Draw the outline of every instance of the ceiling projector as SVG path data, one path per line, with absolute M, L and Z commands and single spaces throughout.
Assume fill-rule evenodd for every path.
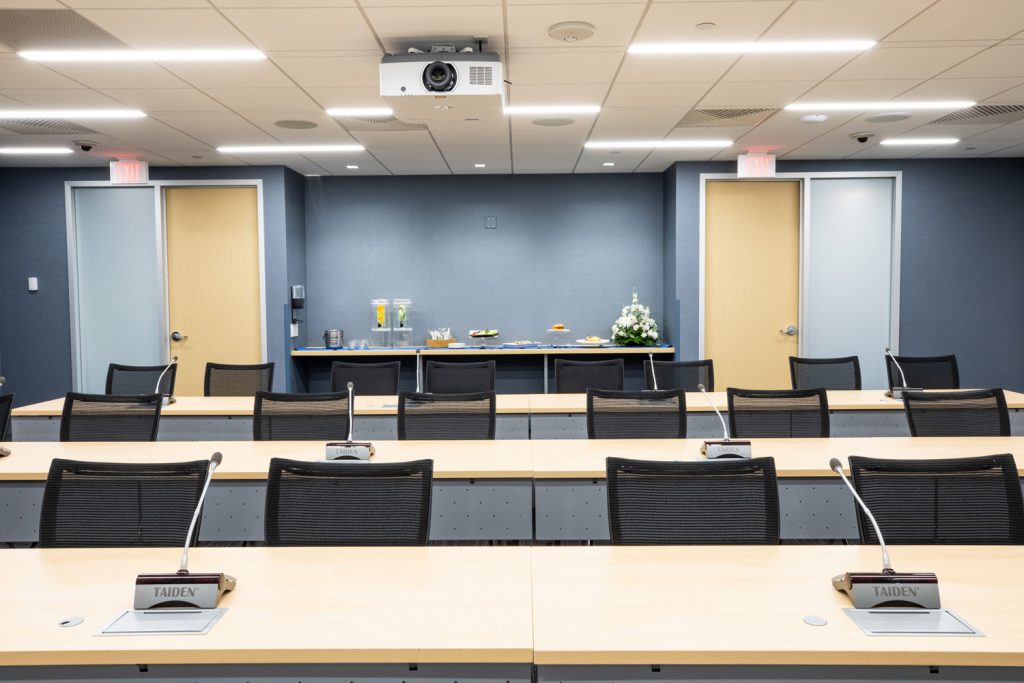
M 437 51 L 417 52 L 383 56 L 380 67 L 380 93 L 397 118 L 403 121 L 429 123 L 503 117 L 504 99 L 503 69 L 498 55 L 472 52 Z

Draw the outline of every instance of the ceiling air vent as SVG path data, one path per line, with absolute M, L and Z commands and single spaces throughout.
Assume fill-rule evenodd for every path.
M 493 68 L 489 66 L 470 66 L 469 71 L 469 83 L 472 85 L 477 85 L 488 86 L 493 84 Z
M 676 124 L 675 128 L 702 127 L 748 127 L 757 125 L 779 110 L 776 108 L 730 108 L 726 109 L 696 109 L 689 112 Z
M 396 116 L 340 116 L 334 117 L 347 131 L 359 132 L 390 131 L 403 131 L 426 130 L 427 125 L 419 123 L 409 123 L 401 121 Z
M 36 49 L 116 48 L 125 47 L 124 43 L 72 10 L 60 9 L 0 9 L 0 41 L 15 50 Z
M 63 135 L 96 134 L 97 131 L 67 120 L 59 119 L 10 119 L 0 122 L 0 127 L 15 133 L 24 134 L 44 135 L 48 134 Z
M 1008 124 L 1024 119 L 1024 105 L 977 105 L 953 112 L 930 122 L 932 124 L 950 124 L 955 125 L 978 124 Z

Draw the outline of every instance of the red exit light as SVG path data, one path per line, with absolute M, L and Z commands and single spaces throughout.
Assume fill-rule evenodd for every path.
M 771 154 L 746 154 L 737 156 L 738 164 L 737 176 L 740 178 L 771 178 L 775 176 L 775 167 L 776 157 Z
M 115 161 L 110 163 L 110 178 L 112 183 L 117 184 L 141 184 L 149 182 L 148 167 L 148 162 L 135 160 L 126 160 L 124 161 Z

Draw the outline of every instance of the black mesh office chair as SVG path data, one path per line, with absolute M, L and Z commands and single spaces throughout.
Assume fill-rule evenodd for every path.
M 209 461 L 131 464 L 127 463 L 100 463 L 55 459 L 51 463 L 43 495 L 39 541 L 41 547 L 131 547 L 182 546 L 206 477 Z
M 659 391 L 625 392 L 589 389 L 587 393 L 587 429 L 589 438 L 614 439 L 647 438 L 686 438 L 686 413 L 685 392 L 681 389 Z
M 238 365 L 207 362 L 204 381 L 204 396 L 252 396 L 258 391 L 272 391 L 274 363 L 258 364 L 246 364 Z
M 403 440 L 486 440 L 495 438 L 496 410 L 495 391 L 463 394 L 428 394 L 402 391 L 398 395 L 398 439 Z
M 1024 507 L 1017 467 L 1011 454 L 978 457 L 924 460 L 880 459 L 850 456 L 849 463 L 856 489 L 875 517 L 888 544 L 951 544 L 955 545 L 992 544 L 999 545 L 1024 543 Z M 877 543 L 877 537 L 869 521 L 858 508 L 858 523 L 862 543 Z
M 584 393 L 589 389 L 600 389 L 618 391 L 623 390 L 624 364 L 623 359 L 619 359 L 596 361 L 575 361 L 555 358 L 554 363 L 555 382 L 557 393 Z
M 905 386 L 898 370 L 890 357 L 886 354 L 885 358 L 889 387 L 904 386 L 923 389 L 951 390 L 960 388 L 960 383 L 956 355 L 926 357 L 895 356 L 906 377 Z
M 331 367 L 331 392 L 338 392 L 347 391 L 347 384 L 351 382 L 356 393 L 363 396 L 376 396 L 380 395 L 389 396 L 396 395 L 398 391 L 401 361 L 377 363 L 365 363 L 334 361 Z
M 256 392 L 254 405 L 253 440 L 305 440 L 320 441 L 343 440 L 347 438 L 349 429 L 347 392 L 320 394 L 300 394 Z
M 669 462 L 636 460 L 610 457 L 606 460 L 610 532 L 613 544 L 647 545 L 652 544 L 779 544 L 779 516 L 778 489 L 774 460 L 770 458 L 708 462 Z
M 104 395 L 69 392 L 65 398 L 60 426 L 59 439 L 64 442 L 105 441 L 156 441 L 158 433 L 162 402 L 162 398 L 159 394 L 143 395 Z
M 737 438 L 749 438 L 830 437 L 830 426 L 827 395 L 825 389 L 787 390 L 754 390 L 727 388 L 730 434 Z
M 0 442 L 8 440 L 11 431 L 10 426 L 11 411 L 15 395 L 13 394 L 0 395 Z
M 495 382 L 496 362 L 492 360 L 479 362 L 444 362 L 427 360 L 424 366 L 424 390 L 430 393 L 459 394 L 495 391 Z
M 656 375 L 657 381 L 657 389 L 661 390 L 676 389 L 682 389 L 689 392 L 697 392 L 699 383 L 704 385 L 706 391 L 710 392 L 714 391 L 714 376 L 713 361 L 709 359 L 693 361 L 653 361 L 653 371 Z M 652 371 L 652 361 L 648 360 L 644 364 L 646 389 L 655 389 Z
M 325 545 L 350 546 L 426 545 L 429 531 L 432 472 L 432 460 L 397 463 L 319 463 L 272 458 L 269 471 L 265 513 L 265 536 L 267 545 Z
M 789 357 L 792 384 L 792 388 L 796 390 L 822 388 L 829 390 L 861 390 L 862 386 L 859 360 L 857 356 L 836 358 L 805 358 Z
M 134 366 L 111 363 L 108 367 L 105 389 L 105 394 L 117 394 L 122 395 L 159 393 L 165 395 L 173 395 L 176 376 L 177 365 L 145 366 Z M 158 380 L 160 385 L 158 390 L 157 385 Z
M 1006 400 L 1002 389 L 991 389 L 957 392 L 907 392 L 902 396 L 911 436 L 1011 436 L 1011 431 Z

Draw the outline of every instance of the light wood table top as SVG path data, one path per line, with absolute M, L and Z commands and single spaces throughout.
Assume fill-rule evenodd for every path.
M 597 347 L 574 346 L 570 347 L 549 347 L 528 348 L 506 347 L 497 345 L 474 348 L 455 349 L 439 348 L 423 348 L 418 351 L 423 356 L 467 356 L 550 355 L 554 356 L 588 354 L 597 355 L 632 355 L 652 353 L 662 355 L 675 353 L 675 347 L 665 347 L 603 346 Z M 416 349 L 393 348 L 395 349 L 352 350 L 344 349 L 304 349 L 291 351 L 292 357 L 345 357 L 368 356 L 416 356 Z
M 878 571 L 881 561 L 878 546 L 692 546 L 600 547 L 534 547 L 533 552 L 534 647 L 536 664 L 873 665 L 1024 666 L 1024 547 L 897 546 L 890 549 L 897 571 L 933 571 L 938 575 L 942 603 L 983 633 L 986 637 L 868 637 L 840 610 L 851 606 L 847 597 L 831 588 L 830 577 L 848 570 Z M 802 622 L 810 614 L 826 618 L 829 624 L 820 628 Z
M 852 437 L 834 438 L 752 439 L 753 457 L 774 457 L 778 477 L 835 477 L 828 466 L 829 459 L 836 456 L 845 466 L 850 455 L 907 459 L 951 458 L 1009 453 L 1016 455 L 1020 474 L 1024 477 L 1024 437 Z M 707 461 L 699 452 L 703 439 L 651 439 L 597 440 L 576 439 L 572 440 L 532 440 L 534 478 L 604 478 L 606 474 L 605 458 L 620 457 L 649 460 Z
M 189 553 L 193 571 L 223 571 L 238 578 L 238 589 L 226 594 L 219 605 L 229 610 L 206 636 L 96 636 L 97 632 L 132 604 L 135 576 L 141 572 L 174 571 L 180 554 L 179 549 L 0 550 L 0 584 L 6 587 L 0 618 L 0 659 L 5 665 L 227 663 L 327 663 L 530 662 L 532 657 L 531 594 L 529 548 L 503 547 L 333 548 L 198 548 Z M 58 628 L 58 621 L 71 616 L 81 616 L 85 623 L 71 628 Z
M 162 407 L 161 417 L 183 417 L 252 416 L 254 408 L 254 398 L 249 396 L 235 397 L 217 397 L 177 396 L 175 403 Z M 357 396 L 355 402 L 355 415 L 397 415 L 398 400 L 397 396 Z M 39 403 L 15 408 L 12 412 L 13 417 L 61 417 L 64 397 Z M 530 394 L 498 394 L 496 400 L 496 413 L 501 414 L 525 414 L 529 412 Z
M 44 442 L 10 442 L 5 444 L 13 453 L 0 459 L 0 481 L 44 481 L 52 458 L 61 458 L 99 462 L 120 462 L 137 463 L 183 461 L 207 459 L 215 452 L 220 451 L 225 458 L 214 474 L 214 480 L 265 480 L 272 457 L 314 461 L 324 459 L 325 442 L 293 441 L 225 441 L 219 442 L 186 441 L 178 442 L 78 443 Z M 373 462 L 382 463 L 426 459 L 434 460 L 434 477 L 439 479 L 490 478 L 533 478 L 533 463 L 529 440 L 459 441 L 373 441 L 376 451 Z

